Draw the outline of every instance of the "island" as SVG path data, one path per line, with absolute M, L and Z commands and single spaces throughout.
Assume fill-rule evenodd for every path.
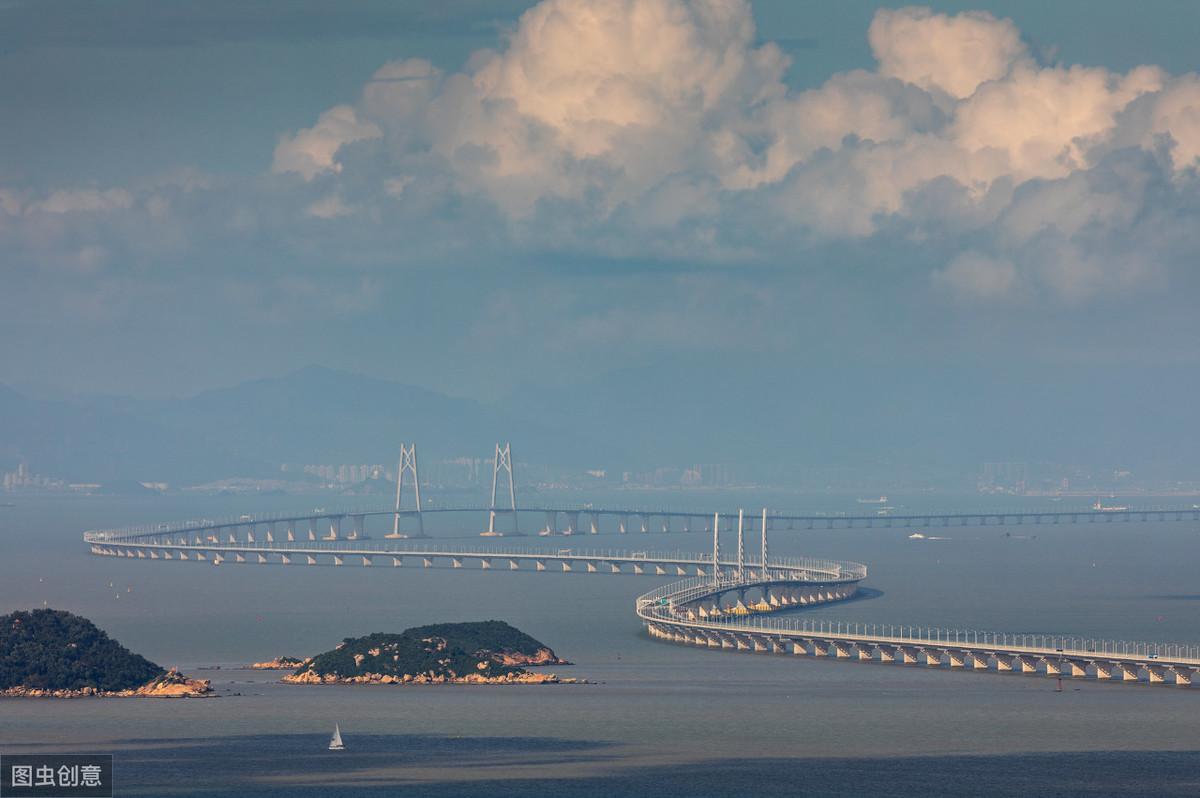
M 157 697 L 186 697 L 211 695 L 210 681 L 190 679 L 173 670 L 168 670 L 126 649 L 87 619 L 68 612 L 50 609 L 39 609 L 31 611 L 19 611 L 0 617 L 0 696 L 55 698 L 136 696 Z
M 313 657 L 281 681 L 292 684 L 525 684 L 576 683 L 576 679 L 560 679 L 555 673 L 537 673 L 526 669 L 531 666 L 570 665 L 547 646 L 505 622 L 491 621 L 439 624 L 411 628 L 399 633 L 376 633 L 357 638 L 348 638 L 332 650 Z
M 284 655 L 267 661 L 253 663 L 245 667 L 251 670 L 294 670 L 305 664 L 307 660 Z

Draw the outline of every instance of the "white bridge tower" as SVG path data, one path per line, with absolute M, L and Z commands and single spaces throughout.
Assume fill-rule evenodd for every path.
M 415 444 L 407 445 L 402 443 L 400 449 L 400 456 L 397 474 L 397 485 L 393 529 L 387 538 L 422 538 L 427 537 L 424 531 L 419 477 Z M 402 510 L 402 494 L 406 474 L 410 474 L 414 490 L 416 507 L 415 513 L 416 525 L 416 531 L 413 535 L 402 533 L 400 529 L 400 521 Z
M 515 495 L 515 483 L 510 443 L 506 442 L 503 447 L 498 443 L 496 444 L 493 465 L 493 473 L 487 532 L 481 533 L 485 536 L 500 536 L 504 534 L 496 530 L 495 524 L 497 512 L 512 512 L 512 530 L 510 534 L 519 535 L 518 516 Z M 501 471 L 507 475 L 510 509 L 506 510 L 498 509 L 496 503 L 498 479 Z

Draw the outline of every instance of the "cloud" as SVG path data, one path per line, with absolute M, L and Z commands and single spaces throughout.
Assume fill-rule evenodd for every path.
M 1015 25 L 1009 20 L 998 20 L 986 12 L 967 12 L 956 15 L 934 14 L 930 9 L 909 7 L 895 10 L 881 9 L 876 13 L 868 31 L 868 39 L 873 53 L 879 64 L 879 73 L 931 91 L 941 91 L 956 99 L 968 98 L 984 83 L 1004 78 L 1016 62 L 1029 62 L 1029 54 Z
M 404 56 L 380 66 L 356 98 L 324 110 L 310 126 L 279 137 L 269 176 L 196 187 L 65 188 L 37 198 L 0 186 L 0 236 L 103 272 L 128 259 L 215 239 L 233 254 L 270 240 L 290 269 L 399 269 L 409 265 L 542 259 L 568 267 L 580 258 L 643 267 L 811 268 L 810 263 L 837 263 L 869 250 L 918 252 L 904 269 L 880 266 L 879 280 L 910 280 L 944 302 L 947 293 L 980 302 L 1084 303 L 1106 295 L 1163 290 L 1191 270 L 1196 241 L 1190 211 L 1200 204 L 1200 76 L 1169 74 L 1150 64 L 1121 73 L 1096 65 L 1043 65 L 1034 58 L 1013 22 L 981 12 L 942 14 L 924 8 L 880 9 L 866 33 L 876 65 L 835 75 L 805 92 L 787 86 L 788 59 L 777 45 L 760 41 L 749 5 L 741 0 L 546 0 L 526 11 L 497 48 L 476 52 L 457 72 Z
M 990 299 L 1008 297 L 1013 291 L 1017 282 L 1017 268 L 1011 261 L 989 257 L 976 252 L 966 252 L 957 256 L 943 269 L 933 274 L 934 281 L 948 288 L 955 293 L 978 299 Z
M 63 214 L 77 212 L 100 212 L 129 209 L 133 203 L 133 198 L 129 191 L 119 188 L 103 190 L 91 188 L 77 188 L 54 191 L 44 198 L 30 204 L 26 209 L 26 213 L 42 212 L 56 214 Z
M 341 166 L 335 158 L 344 145 L 364 140 L 379 138 L 382 134 L 380 128 L 372 122 L 360 120 L 354 108 L 347 106 L 335 106 L 322 113 L 314 126 L 282 137 L 275 149 L 272 170 L 278 173 L 295 172 L 306 180 L 311 180 L 324 171 L 340 172 Z

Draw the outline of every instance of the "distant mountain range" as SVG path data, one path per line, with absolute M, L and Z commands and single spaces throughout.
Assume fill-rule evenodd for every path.
M 505 399 L 487 403 L 447 396 L 426 389 L 316 366 L 182 399 L 158 400 L 92 396 L 37 400 L 0 385 L 0 471 L 25 459 L 36 472 L 75 481 L 148 480 L 194 483 L 232 475 L 252 477 L 278 476 L 280 463 L 392 463 L 400 441 L 416 441 L 423 457 L 489 456 L 495 440 L 512 440 L 518 461 L 582 468 L 640 468 L 708 463 L 742 464 L 767 471 L 812 466 L 971 470 L 984 461 L 1009 461 L 1104 464 L 1157 473 L 1198 473 L 1196 447 L 1200 434 L 1192 407 L 1200 388 L 1200 376 L 1190 369 L 1095 369 L 1027 371 L 1019 376 L 979 368 L 951 370 L 841 367 L 806 371 L 757 364 L 738 372 L 711 373 L 696 365 L 617 372 L 571 387 L 526 386 Z

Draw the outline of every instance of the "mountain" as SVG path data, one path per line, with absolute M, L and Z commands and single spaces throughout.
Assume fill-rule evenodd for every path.
M 37 472 L 76 481 L 147 480 L 177 482 L 199 482 L 228 476 L 279 477 L 281 463 L 390 463 L 396 458 L 399 441 L 416 441 L 424 455 L 442 453 L 453 456 L 486 451 L 502 426 L 492 411 L 471 400 L 455 399 L 429 390 L 313 366 L 281 377 L 259 380 L 182 399 L 148 400 L 114 397 L 87 397 L 34 401 L 0 385 L 0 466 L 11 467 L 23 459 Z
M 971 474 L 985 461 L 1094 465 L 1136 470 L 1141 476 L 1195 478 L 1200 429 L 1194 422 L 1191 399 L 1200 392 L 1200 373 L 1183 367 L 1105 368 L 1024 368 L 1019 375 L 980 365 L 956 368 L 839 364 L 804 368 L 761 360 L 713 374 L 704 363 L 677 363 L 607 373 L 566 387 L 526 386 L 492 403 L 451 397 L 430 390 L 316 366 L 182 399 L 148 400 L 111 397 L 30 398 L 0 385 L 0 469 L 24 460 L 37 472 L 80 482 L 161 481 L 191 484 L 228 476 L 279 477 L 281 463 L 393 463 L 400 441 L 417 443 L 424 464 L 446 457 L 490 457 L 492 442 L 512 440 L 519 471 L 546 465 L 576 470 L 605 467 L 613 472 L 700 463 L 744 465 L 752 478 L 782 481 L 804 467 L 829 467 L 892 473 Z

